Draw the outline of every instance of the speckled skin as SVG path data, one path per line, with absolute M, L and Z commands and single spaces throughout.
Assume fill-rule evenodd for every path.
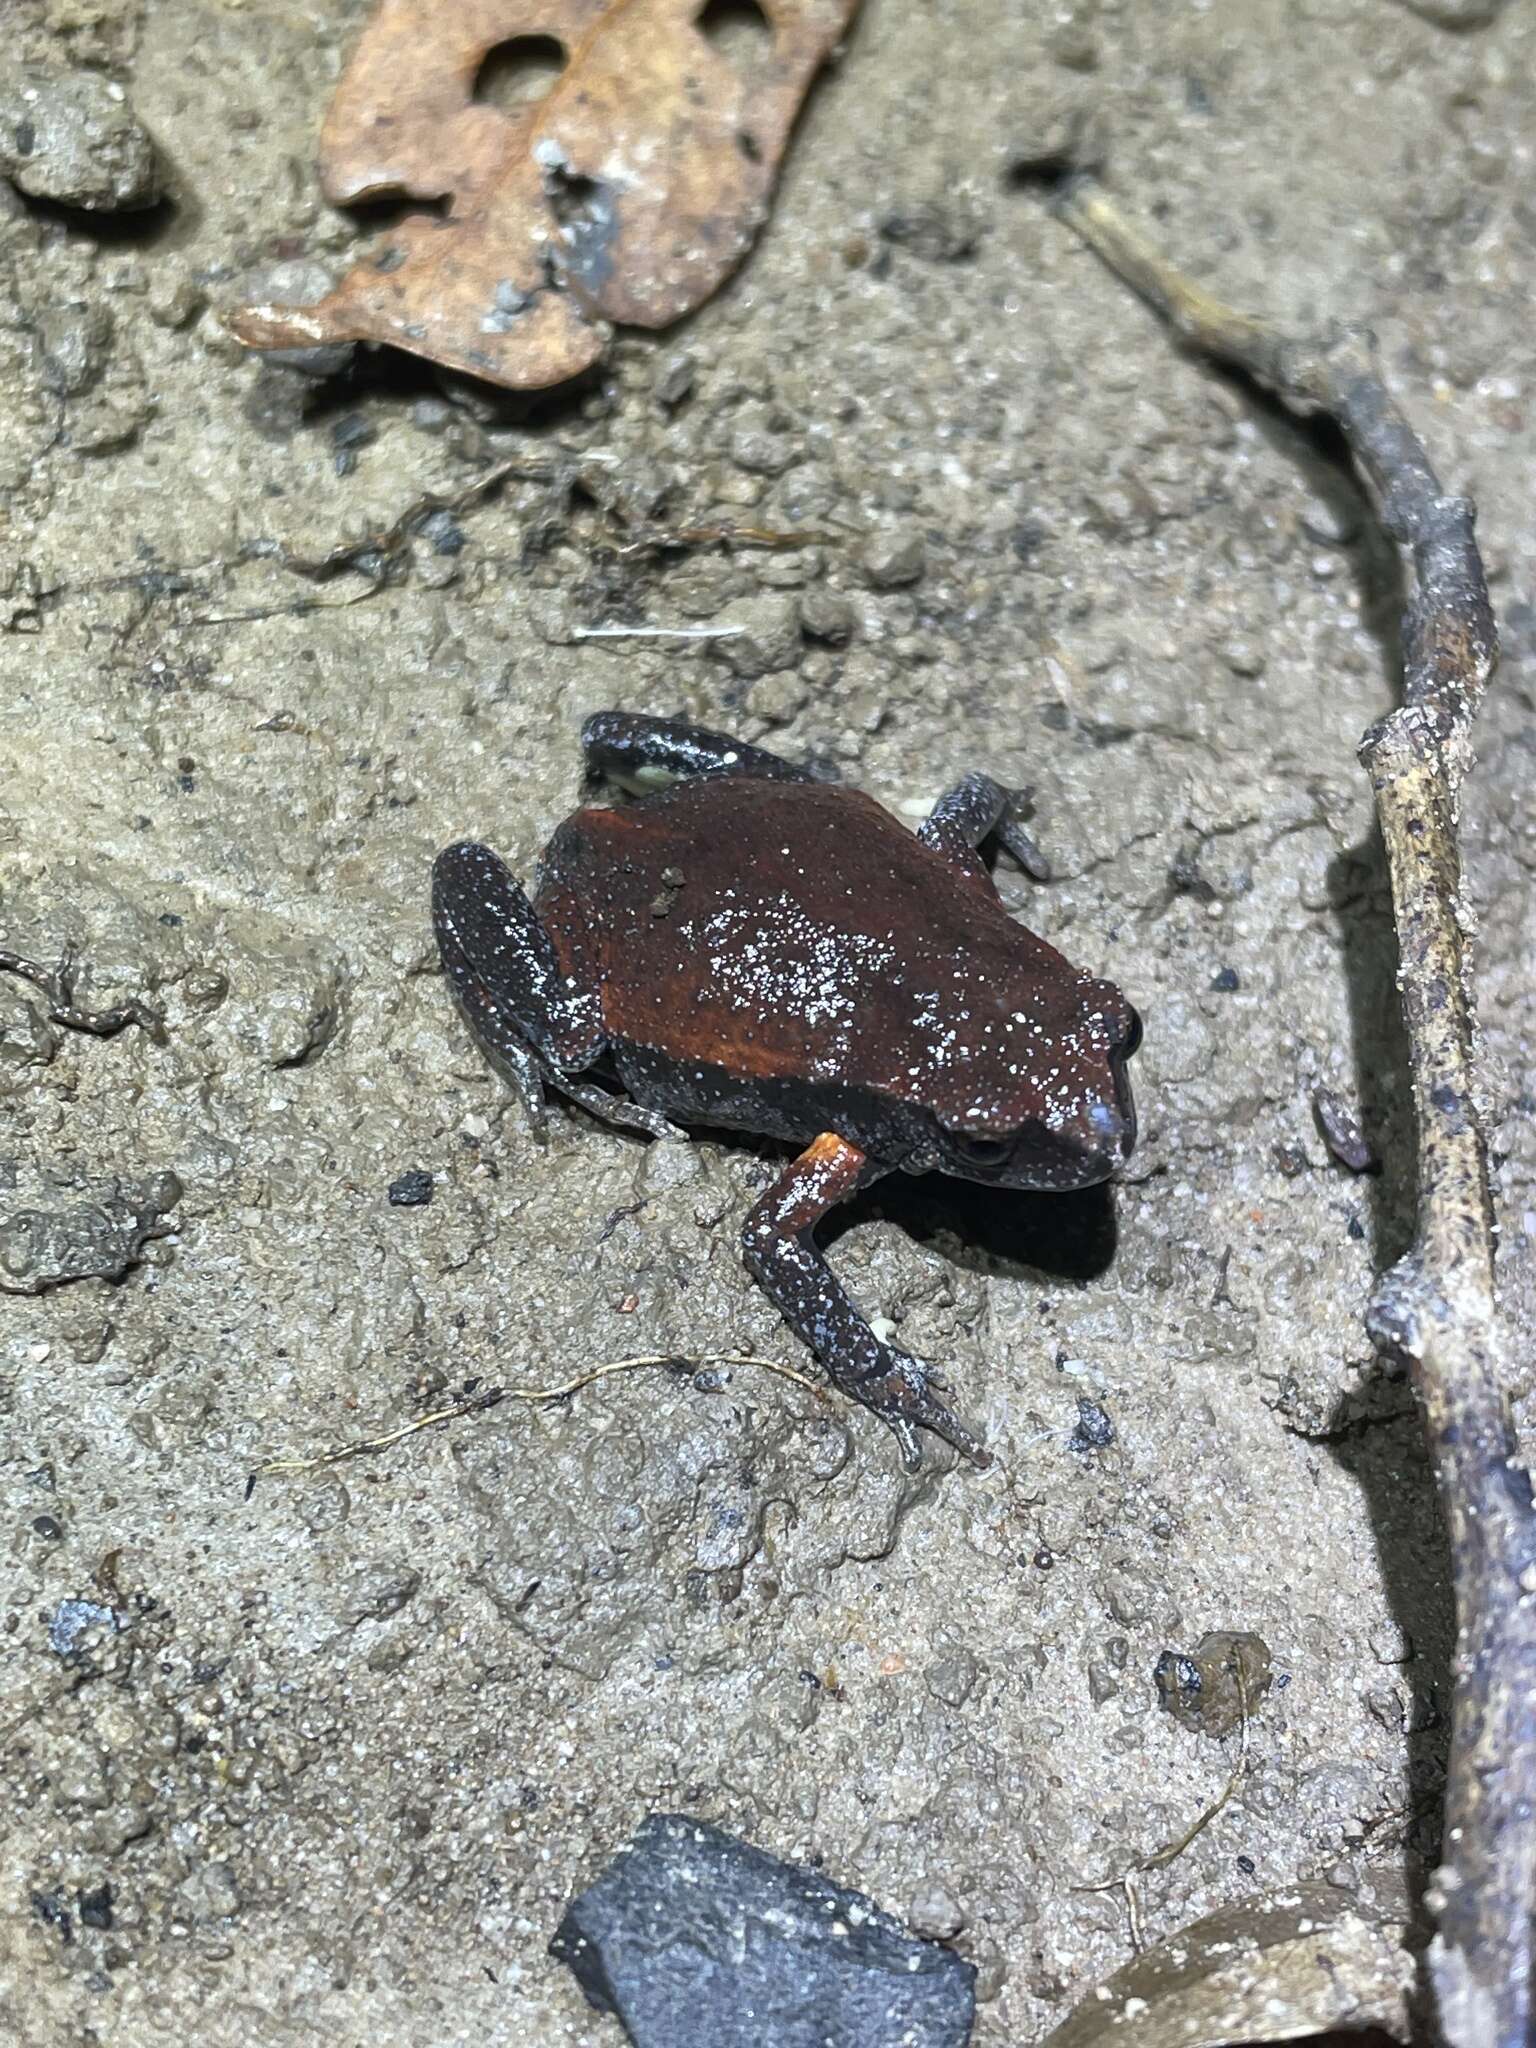
M 532 905 L 495 853 L 473 842 L 447 848 L 435 867 L 434 915 L 444 962 L 477 1036 L 507 1067 L 536 1116 L 544 1080 L 611 1120 L 666 1136 L 677 1122 L 745 1129 L 809 1146 L 747 1219 L 746 1262 L 841 1385 L 886 1417 L 914 1459 L 913 1422 L 935 1429 L 979 1460 L 979 1446 L 934 1398 L 921 1366 L 878 1338 L 835 1281 L 810 1236 L 825 1210 L 883 1172 L 937 1170 L 1015 1189 L 1076 1189 L 1106 1178 L 1131 1151 L 1136 1126 L 1125 1066 L 1139 1039 L 1139 1020 L 1117 987 L 1085 975 L 1006 914 L 974 844 L 991 829 L 1006 831 L 1007 793 L 981 775 L 965 778 L 915 837 L 863 792 L 815 782 L 776 757 L 699 729 L 609 712 L 589 722 L 582 736 L 589 763 L 638 784 L 660 772 L 691 778 L 622 808 L 582 808 L 559 828 L 547 849 Z

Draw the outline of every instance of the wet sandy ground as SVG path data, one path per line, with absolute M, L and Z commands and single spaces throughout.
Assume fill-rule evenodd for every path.
M 621 340 L 593 390 L 521 411 L 392 359 L 306 405 L 227 340 L 219 309 L 352 256 L 364 231 L 317 200 L 313 138 L 360 5 L 29 4 L 18 9 L 22 55 L 115 64 L 174 171 L 171 201 L 135 225 L 0 208 L 0 686 L 0 943 L 47 959 L 78 945 L 82 1000 L 160 1005 L 168 1040 L 64 1030 L 24 982 L 0 977 L 0 1253 L 25 1279 L 45 1252 L 18 1213 L 72 1214 L 120 1182 L 174 1203 L 130 1272 L 3 1299 L 0 2010 L 17 2042 L 603 2044 L 616 2038 L 543 1951 L 566 1899 L 656 1806 L 696 1813 L 853 1884 L 978 1962 L 982 2048 L 1034 2040 L 1131 1951 L 1123 1901 L 1087 1889 L 1178 1834 L 1223 1785 L 1233 1752 L 1158 1710 L 1152 1665 L 1214 1627 L 1257 1631 L 1275 1662 L 1238 1797 L 1141 1895 L 1147 1935 L 1303 1875 L 1390 1908 L 1432 1847 L 1448 1705 L 1446 1588 L 1434 1505 L 1406 1392 L 1373 1362 L 1359 1320 L 1372 1273 L 1403 1246 L 1413 1179 L 1384 883 L 1354 741 L 1392 701 L 1396 580 L 1329 442 L 1180 355 L 1010 170 L 1084 109 L 1106 123 L 1111 187 L 1214 286 L 1296 322 L 1367 319 L 1450 485 L 1474 490 L 1507 645 L 1466 807 L 1512 1312 L 1530 1303 L 1533 559 L 1536 27 L 1525 8 L 1456 34 L 1393 0 L 1050 6 L 873 1 L 801 125 L 769 230 L 736 284 L 683 331 Z M 453 837 L 489 837 L 524 874 L 577 792 L 579 720 L 606 704 L 702 717 L 832 765 L 908 818 L 969 765 L 1032 787 L 1054 884 L 999 870 L 1008 904 L 1144 1011 L 1141 1150 L 1117 1196 L 997 1201 L 945 1186 L 876 1190 L 836 1239 L 837 1269 L 949 1382 L 998 1465 L 905 1474 L 878 1423 L 763 1372 L 617 1376 L 550 1410 L 510 1404 L 325 1474 L 245 1485 L 259 1460 L 393 1428 L 477 1382 L 549 1383 L 634 1352 L 802 1354 L 740 1269 L 737 1223 L 777 1165 L 767 1145 L 650 1146 L 558 1109 L 541 1151 L 449 1007 L 425 919 L 430 856 Z M 416 540 L 400 581 L 305 583 L 259 542 L 317 555 L 499 458 L 572 456 L 583 486 L 515 485 Z M 616 558 L 624 520 L 659 515 L 825 531 L 794 553 Z M 1319 1083 L 1360 1105 L 1387 1170 L 1358 1180 L 1327 1158 L 1308 1105 Z M 747 629 L 714 641 L 579 640 L 611 624 Z M 410 1170 L 434 1176 L 429 1206 L 390 1203 Z

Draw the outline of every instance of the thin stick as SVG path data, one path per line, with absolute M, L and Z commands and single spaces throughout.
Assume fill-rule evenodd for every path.
M 1458 1621 L 1455 1708 L 1442 1862 L 1428 1896 L 1439 1923 L 1429 1961 L 1441 2028 L 1453 2048 L 1526 2048 L 1536 2037 L 1536 1825 L 1536 1512 L 1507 1408 L 1508 1357 L 1494 1299 L 1494 1228 L 1485 1139 L 1475 1085 L 1469 906 L 1463 894 L 1458 832 L 1460 787 L 1472 760 L 1471 729 L 1495 664 L 1498 644 L 1468 498 L 1445 494 L 1420 440 L 1382 384 L 1370 334 L 1340 327 L 1316 339 L 1293 338 L 1229 309 L 1184 277 L 1086 181 L 1073 181 L 1059 192 L 1058 213 L 1199 352 L 1236 365 L 1295 411 L 1327 413 L 1342 429 L 1385 531 L 1398 546 L 1408 583 L 1402 705 L 1365 734 L 1358 751 L 1370 776 L 1391 880 L 1419 1145 L 1417 1234 L 1412 1250 L 1379 1281 L 1365 1319 L 1375 1344 L 1406 1359 L 1419 1397 L 1450 1539 Z
M 1202 1811 L 1182 1834 L 1138 1862 L 1135 1867 L 1136 1873 L 1148 1873 L 1165 1867 L 1183 1855 L 1202 1831 L 1221 1813 L 1234 1797 L 1247 1767 L 1250 1720 L 1246 1678 L 1239 1655 L 1229 1663 L 1237 1686 L 1239 1715 L 1239 1738 L 1237 1754 L 1223 1790 Z
M 819 1395 L 822 1390 L 816 1381 L 781 1363 L 745 1353 L 690 1357 L 659 1353 L 606 1362 L 554 1387 L 499 1386 L 476 1393 L 373 1437 L 340 1442 L 307 1457 L 276 1455 L 258 1465 L 247 1480 L 247 1499 L 259 1478 L 270 1476 L 298 1476 L 322 1470 L 360 1456 L 380 1452 L 426 1429 L 495 1407 L 509 1400 L 540 1404 L 560 1401 L 607 1377 L 648 1368 L 671 1367 L 697 1371 L 709 1366 L 753 1366 L 768 1371 Z
M 105 1010 L 89 1011 L 74 1003 L 75 963 L 73 954 L 67 949 L 57 969 L 53 971 L 9 949 L 0 949 L 0 972 L 13 974 L 30 982 L 47 997 L 49 1018 L 62 1026 L 102 1037 L 112 1036 L 133 1022 L 160 1046 L 168 1042 L 164 1019 L 160 1012 L 136 997 Z

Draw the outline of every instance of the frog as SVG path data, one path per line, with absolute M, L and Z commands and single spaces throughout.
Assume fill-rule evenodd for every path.
M 947 789 L 915 832 L 866 792 L 754 745 L 686 721 L 612 709 L 586 719 L 579 740 L 590 782 L 617 785 L 619 802 L 586 802 L 556 828 L 539 861 L 531 896 L 490 846 L 469 839 L 447 846 L 434 861 L 431 912 L 443 969 L 473 1036 L 543 1133 L 551 1092 L 614 1127 L 669 1141 L 693 1131 L 740 1133 L 796 1149 L 744 1218 L 740 1245 L 747 1269 L 841 1391 L 887 1423 L 909 1468 L 920 1465 L 923 1430 L 985 1469 L 992 1455 L 945 1403 L 946 1381 L 869 1320 L 836 1277 L 814 1235 L 829 1211 L 888 1174 L 942 1174 L 1005 1190 L 1081 1190 L 1116 1175 L 1135 1145 L 1136 1116 L 1127 1067 L 1142 1038 L 1140 1015 L 1115 984 L 1077 969 L 1006 910 L 983 850 L 991 840 L 1036 876 L 1045 865 L 1024 824 L 1018 793 L 975 770 Z

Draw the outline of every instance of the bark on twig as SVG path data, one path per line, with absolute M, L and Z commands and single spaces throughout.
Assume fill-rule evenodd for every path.
M 1459 789 L 1472 760 L 1471 729 L 1497 657 L 1496 632 L 1467 498 L 1445 494 L 1420 441 L 1382 383 L 1370 334 L 1339 326 L 1314 339 L 1288 336 L 1217 301 L 1172 268 L 1087 180 L 1062 187 L 1057 211 L 1197 351 L 1238 367 L 1296 412 L 1328 414 L 1340 427 L 1408 578 L 1402 704 L 1364 734 L 1358 751 L 1372 784 L 1391 881 L 1418 1133 L 1419 1185 L 1415 1244 L 1377 1284 L 1365 1318 L 1375 1344 L 1407 1358 L 1420 1400 L 1450 1538 L 1458 1622 L 1454 1724 L 1442 1859 L 1428 1898 L 1438 1923 L 1429 1963 L 1440 2023 L 1453 2048 L 1529 2048 L 1536 2039 L 1533 1909 L 1536 1905 L 1536 1512 L 1507 1407 L 1508 1358 L 1495 1304 L 1493 1212 L 1475 1082 L 1470 910 L 1463 895 L 1458 830 Z

